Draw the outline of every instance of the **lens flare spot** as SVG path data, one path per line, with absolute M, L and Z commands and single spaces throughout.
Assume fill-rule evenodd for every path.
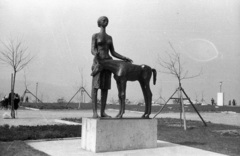
M 197 61 L 210 61 L 218 57 L 219 53 L 217 49 L 213 43 L 207 40 L 203 39 L 194 39 L 185 43 L 183 47 L 183 53 L 185 54 L 192 59 L 193 59 Z

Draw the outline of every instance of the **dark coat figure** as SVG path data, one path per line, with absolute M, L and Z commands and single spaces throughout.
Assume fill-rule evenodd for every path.
M 236 102 L 235 99 L 233 99 L 232 104 L 234 106 L 236 106 Z
M 14 101 L 14 108 L 16 111 L 19 107 L 20 101 L 21 100 L 19 95 L 17 94 L 15 94 Z
M 211 100 L 211 104 L 214 105 L 214 101 L 215 102 L 213 98 Z
M 13 100 L 14 104 L 14 108 L 16 111 L 19 107 L 20 97 L 18 94 L 14 93 L 13 92 L 14 98 Z M 8 101 L 8 105 L 11 106 L 11 93 L 9 93 Z
M 29 101 L 29 100 L 28 96 L 26 96 L 25 101 L 27 104 Z

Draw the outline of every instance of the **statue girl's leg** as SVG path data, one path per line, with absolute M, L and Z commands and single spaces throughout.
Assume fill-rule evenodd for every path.
M 98 118 L 99 117 L 97 113 L 97 93 L 98 89 L 96 88 L 92 88 L 92 104 L 93 114 L 93 118 Z
M 107 102 L 108 90 L 106 89 L 102 89 L 101 92 L 101 112 L 100 116 L 103 117 L 111 117 L 105 113 L 106 104 Z

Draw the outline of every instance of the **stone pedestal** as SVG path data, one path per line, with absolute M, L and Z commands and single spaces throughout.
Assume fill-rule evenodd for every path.
M 224 95 L 221 91 L 220 93 L 217 93 L 217 105 L 219 106 L 223 106 L 224 104 Z
M 103 119 L 83 118 L 82 123 L 82 141 L 81 145 L 83 149 L 97 153 L 98 152 L 118 151 L 121 150 L 142 149 L 147 148 L 153 148 L 157 147 L 157 119 Z

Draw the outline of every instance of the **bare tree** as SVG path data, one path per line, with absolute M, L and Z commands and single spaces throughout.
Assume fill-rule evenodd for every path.
M 202 70 L 200 70 L 200 72 L 198 74 L 189 76 L 188 74 L 188 70 L 185 70 L 185 69 L 182 62 L 180 53 L 176 52 L 176 51 L 171 43 L 172 42 L 169 42 L 170 48 L 171 46 L 172 52 L 170 53 L 168 53 L 168 60 L 162 59 L 163 58 L 159 57 L 158 64 L 165 70 L 161 71 L 161 70 L 159 71 L 171 75 L 177 78 L 179 87 L 169 99 L 166 103 L 171 99 L 174 99 L 180 102 L 181 108 L 180 117 L 182 120 L 182 114 L 183 112 L 184 124 L 184 128 L 186 131 L 186 121 L 184 107 L 183 98 L 183 94 L 182 96 L 183 92 L 185 95 L 192 105 L 193 105 L 191 101 L 186 94 L 182 87 L 181 82 L 181 81 L 185 79 L 189 79 L 194 78 L 198 76 L 202 73 Z M 173 96 L 178 90 L 179 94 L 178 98 L 173 98 Z M 194 106 L 193 106 L 195 110 L 203 121 L 205 125 L 206 125 L 204 121 Z M 166 104 L 165 104 L 155 116 L 159 114 L 162 110 Z
M 80 99 L 78 109 L 80 108 L 80 104 L 83 103 L 85 103 L 85 94 L 84 94 L 85 92 L 90 99 L 91 99 L 91 98 L 90 94 L 85 90 L 87 89 L 85 89 L 87 85 L 86 84 L 84 81 L 83 68 L 79 69 L 81 68 L 78 68 L 80 75 L 81 79 L 80 82 L 81 80 L 80 84 L 80 88 L 79 86 L 77 91 L 78 92 L 76 92 L 65 106 L 67 106 L 78 93 L 80 92 Z
M 198 76 L 202 73 L 202 70 L 200 70 L 200 72 L 198 74 L 189 76 L 188 74 L 188 70 L 185 70 L 185 69 L 181 60 L 181 56 L 179 52 L 178 54 L 172 45 L 170 41 L 169 44 L 173 51 L 172 53 L 168 53 L 168 60 L 165 60 L 160 57 L 158 57 L 158 64 L 165 70 L 161 71 L 159 72 L 161 72 L 172 75 L 178 79 L 179 86 L 180 85 L 182 80 L 185 79 L 189 79 L 194 78 Z
M 160 105 L 166 102 L 166 101 L 162 95 L 162 88 L 160 88 L 159 91 L 159 98 L 156 100 L 155 101 L 156 105 L 158 100 Z
M 27 89 L 29 85 L 28 83 L 27 85 L 27 81 L 26 72 L 24 69 L 24 80 L 25 90 L 22 96 L 21 97 L 21 102 L 25 101 L 24 100 L 25 94 L 27 93 Z
M 29 88 L 27 87 L 31 84 L 27 83 L 26 71 L 24 69 L 24 82 L 25 88 Z
M 204 91 L 202 91 L 202 92 L 201 105 L 207 104 L 206 103 L 206 102 L 204 98 Z
M 198 94 L 195 90 L 195 104 L 198 104 L 199 103 L 198 98 Z
M 24 46 L 22 41 L 17 39 L 9 39 L 9 40 L 5 42 L 1 41 L 0 42 L 2 46 L 0 50 L 0 62 L 9 66 L 13 69 L 13 78 L 11 84 L 11 89 L 12 97 L 11 101 L 12 109 L 11 115 L 12 113 L 12 118 L 15 118 L 15 115 L 13 107 L 13 95 L 15 87 L 15 84 L 17 72 L 21 71 L 24 67 L 26 67 L 33 58 L 27 50 L 27 47 Z
M 81 91 L 80 89 L 81 97 L 80 96 L 81 99 L 79 103 L 78 109 L 80 109 L 80 105 L 81 103 L 85 103 L 85 96 L 84 92 L 88 94 L 86 91 L 86 89 L 85 89 L 87 85 L 86 84 L 84 80 L 83 69 L 84 68 L 79 69 L 81 68 L 78 68 L 81 78 L 81 86 L 80 87 Z M 91 98 L 90 95 L 89 97 Z

